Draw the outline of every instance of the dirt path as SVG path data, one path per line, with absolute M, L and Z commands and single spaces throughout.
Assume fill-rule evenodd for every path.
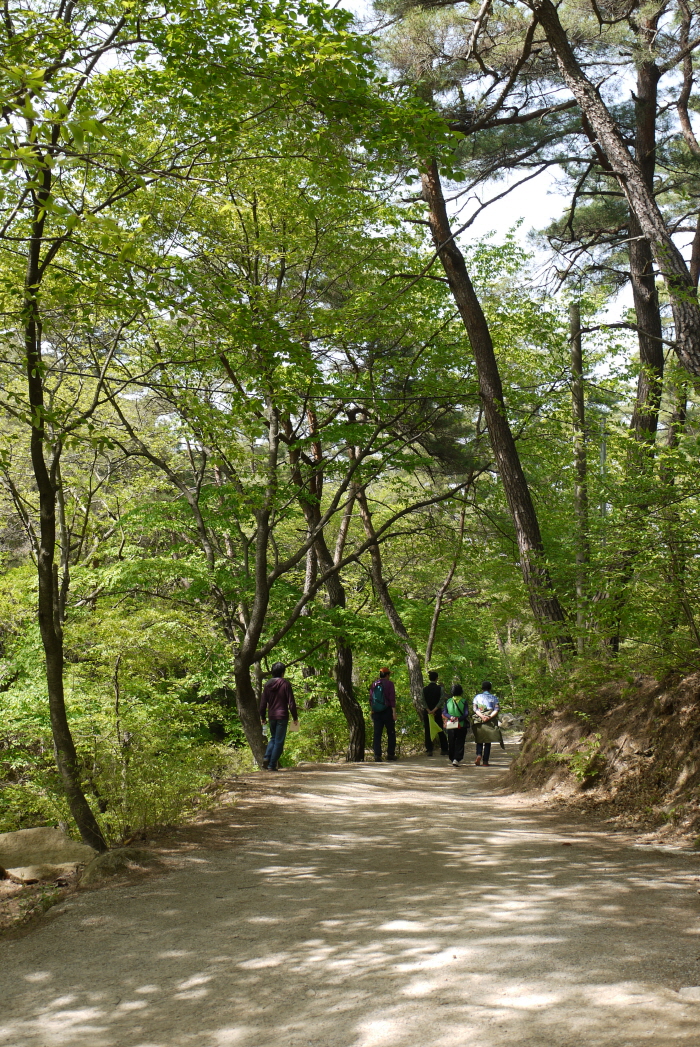
M 496 766 L 455 770 L 436 756 L 391 764 L 305 769 L 251 778 L 236 805 L 209 826 L 209 846 L 179 853 L 172 874 L 140 884 L 82 893 L 34 934 L 1 944 L 0 1044 L 11 1047 L 451 1047 L 481 1044 L 527 1047 L 697 1047 L 700 1037 L 700 1004 L 677 990 L 700 983 L 700 856 L 646 849 L 598 827 L 572 825 L 540 808 L 498 792 L 507 758 L 499 753 Z

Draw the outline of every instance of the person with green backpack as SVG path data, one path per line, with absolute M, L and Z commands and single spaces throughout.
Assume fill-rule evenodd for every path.
M 370 685 L 370 706 L 374 729 L 373 736 L 373 749 L 376 762 L 382 762 L 382 736 L 385 728 L 387 733 L 387 761 L 396 761 L 396 735 L 395 722 L 397 717 L 395 689 L 393 683 L 389 678 L 391 669 L 381 668 L 377 679 Z
M 459 684 L 455 684 L 443 710 L 443 720 L 448 742 L 448 758 L 455 767 L 459 766 L 464 758 L 466 736 L 470 726 L 469 714 L 467 710 L 467 698 L 463 696 L 463 687 Z

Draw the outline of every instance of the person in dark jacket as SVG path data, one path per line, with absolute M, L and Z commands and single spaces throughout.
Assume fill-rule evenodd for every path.
M 373 734 L 373 748 L 376 762 L 382 762 L 382 735 L 385 728 L 387 733 L 387 761 L 395 761 L 396 739 L 395 723 L 397 716 L 395 690 L 393 682 L 389 678 L 391 669 L 381 668 L 377 679 L 370 685 L 370 706 L 374 729 Z M 381 685 L 380 691 L 375 691 L 377 685 Z
M 435 722 L 440 729 L 437 739 L 443 756 L 448 756 L 448 745 L 446 736 L 443 730 L 442 716 L 443 696 L 443 689 L 438 682 L 438 672 L 432 669 L 428 674 L 429 682 L 423 690 L 423 699 L 425 708 L 423 712 L 425 748 L 428 756 L 433 756 L 434 743 L 431 734 L 431 719 Z
M 466 737 L 470 724 L 469 715 L 467 707 L 467 700 L 463 695 L 463 687 L 456 683 L 452 688 L 451 696 L 447 699 L 443 711 L 443 715 L 448 741 L 448 757 L 456 768 L 463 761 Z
M 270 735 L 262 766 L 266 770 L 277 771 L 279 759 L 282 753 L 288 727 L 290 711 L 295 727 L 298 727 L 298 714 L 291 684 L 284 677 L 286 667 L 282 662 L 276 662 L 271 669 L 272 676 L 263 689 L 259 710 L 262 723 L 269 717 Z

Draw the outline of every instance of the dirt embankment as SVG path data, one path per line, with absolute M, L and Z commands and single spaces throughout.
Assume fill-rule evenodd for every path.
M 535 790 L 574 807 L 598 811 L 622 827 L 648 831 L 657 839 L 683 839 L 700 847 L 700 672 L 666 684 L 642 674 L 628 681 L 610 683 L 587 693 L 573 693 L 562 706 L 538 712 L 529 719 L 519 756 L 512 766 L 507 781 L 512 790 Z

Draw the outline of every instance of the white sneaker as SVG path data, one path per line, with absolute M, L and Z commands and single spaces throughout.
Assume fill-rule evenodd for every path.
M 453 760 L 452 763 L 455 767 L 459 766 L 459 764 L 457 760 Z

